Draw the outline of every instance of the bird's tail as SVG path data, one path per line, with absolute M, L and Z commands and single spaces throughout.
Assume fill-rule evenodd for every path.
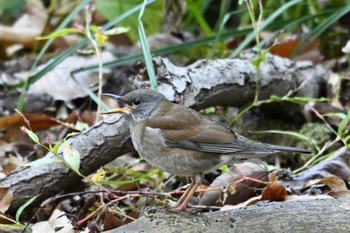
M 313 153 L 312 151 L 302 148 L 293 147 L 283 146 L 268 144 L 270 147 L 270 149 L 278 151 L 294 152 L 298 153 L 309 154 Z

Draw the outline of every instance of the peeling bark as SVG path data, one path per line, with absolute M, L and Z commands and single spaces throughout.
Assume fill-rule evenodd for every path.
M 216 232 L 227 233 L 231 232 L 250 233 L 256 233 L 267 232 L 271 233 L 294 232 L 316 233 L 323 232 L 332 232 L 345 233 L 350 232 L 350 222 L 348 218 L 348 214 L 350 210 L 350 199 L 344 199 L 340 200 L 334 199 L 313 199 L 315 200 L 292 201 L 263 203 L 241 208 L 200 214 L 178 213 L 178 214 L 161 211 L 155 213 L 145 211 L 144 215 L 137 220 L 127 225 L 105 232 L 106 233 L 121 233 L 152 232 L 163 233 L 180 232 L 184 233 L 201 232 Z
M 206 60 L 200 60 L 186 67 L 178 67 L 171 63 L 167 58 L 155 57 L 153 60 L 159 85 L 158 90 L 172 101 L 179 102 L 178 97 L 180 96 L 184 105 L 197 109 L 203 109 L 210 106 L 217 106 L 219 105 L 240 107 L 250 102 L 254 99 L 257 74 L 259 81 L 259 100 L 267 99 L 272 95 L 283 96 L 300 86 L 305 80 L 309 81 L 297 92 L 297 96 L 318 98 L 319 94 L 320 83 L 324 83 L 328 72 L 320 65 L 314 65 L 310 62 L 294 62 L 288 59 L 269 54 L 265 63 L 261 63 L 259 75 L 257 69 L 251 63 L 252 55 L 247 53 L 244 59 L 228 59 Z M 135 85 L 141 87 L 148 86 L 147 82 L 141 81 Z

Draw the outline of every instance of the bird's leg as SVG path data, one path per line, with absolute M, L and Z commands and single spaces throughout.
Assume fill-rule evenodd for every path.
M 203 179 L 203 175 L 201 174 L 195 174 L 193 178 L 192 177 L 192 182 L 190 186 L 188 187 L 186 191 L 181 197 L 177 203 L 174 209 L 175 210 L 182 211 L 186 209 L 188 203 L 191 199 L 194 194 L 197 190 Z

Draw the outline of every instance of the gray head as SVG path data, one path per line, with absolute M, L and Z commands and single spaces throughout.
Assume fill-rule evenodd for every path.
M 112 94 L 104 94 L 102 95 L 107 96 L 117 100 L 127 105 L 125 108 L 113 109 L 105 113 L 110 114 L 120 112 L 130 113 L 134 121 L 141 121 L 153 116 L 153 115 L 157 114 L 157 111 L 153 111 L 159 108 L 159 106 L 164 105 L 169 105 L 170 103 L 162 94 L 148 89 L 138 89 L 140 90 L 135 90 L 123 96 L 119 96 Z

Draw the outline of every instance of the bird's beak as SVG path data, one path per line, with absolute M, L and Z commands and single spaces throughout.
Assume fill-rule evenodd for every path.
M 129 113 L 131 109 L 131 107 L 127 105 L 125 106 L 127 107 L 122 108 L 118 108 L 112 109 L 106 112 L 101 113 L 103 114 L 107 114 L 120 113 Z M 102 96 L 106 96 L 121 102 L 124 103 L 125 103 L 123 99 L 122 100 L 121 96 L 108 93 L 103 93 Z

